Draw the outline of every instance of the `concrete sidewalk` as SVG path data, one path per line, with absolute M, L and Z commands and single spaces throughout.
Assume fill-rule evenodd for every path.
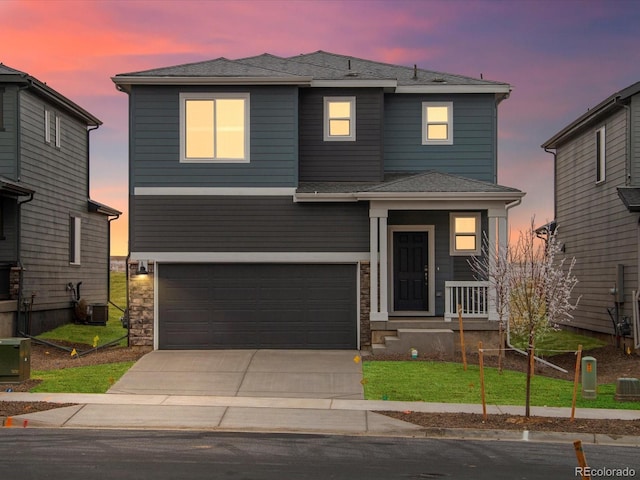
M 640 438 L 635 436 L 613 437 L 606 435 L 517 431 L 425 428 L 378 414 L 374 411 L 404 411 L 446 413 L 483 413 L 480 405 L 335 399 L 226 396 L 203 396 L 166 395 L 16 393 L 0 393 L 0 401 L 72 403 L 77 405 L 12 417 L 10 424 L 14 427 L 90 428 L 159 429 L 177 429 L 363 435 L 424 437 L 475 438 L 499 440 L 552 441 L 565 442 L 579 439 L 586 443 L 610 444 L 640 446 Z M 640 411 L 625 410 L 577 409 L 576 418 L 640 420 Z M 571 409 L 532 407 L 533 416 L 548 416 L 569 417 Z M 488 414 L 523 415 L 523 406 L 488 406 Z

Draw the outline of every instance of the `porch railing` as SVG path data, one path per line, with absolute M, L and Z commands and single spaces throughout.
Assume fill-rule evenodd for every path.
M 489 318 L 489 312 L 488 289 L 489 283 L 485 281 L 447 281 L 445 284 L 445 321 L 451 321 L 452 318 L 458 318 L 457 306 L 461 304 L 462 310 L 462 314 L 464 318 Z

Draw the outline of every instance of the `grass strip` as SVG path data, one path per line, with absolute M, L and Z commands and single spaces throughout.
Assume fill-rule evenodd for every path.
M 369 400 L 416 401 L 443 403 L 464 403 L 481 404 L 479 374 L 479 366 L 469 365 L 468 370 L 464 370 L 462 364 L 442 362 L 400 361 L 364 361 L 363 365 L 365 398 Z M 485 368 L 486 404 L 501 405 L 524 405 L 526 375 L 520 372 L 504 371 L 501 375 L 496 368 Z M 571 407 L 574 382 L 536 375 L 532 380 L 531 406 Z M 593 400 L 584 399 L 579 395 L 576 405 L 580 408 L 634 409 L 640 409 L 640 402 L 619 402 L 614 399 L 615 391 L 615 384 L 598 385 L 598 398 Z
M 34 392 L 63 393 L 105 393 L 135 362 L 134 361 L 123 362 L 68 368 L 56 370 L 40 370 L 32 371 L 31 378 L 42 380 L 40 384 L 29 391 Z

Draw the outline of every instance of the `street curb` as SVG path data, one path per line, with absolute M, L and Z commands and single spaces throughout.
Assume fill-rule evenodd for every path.
M 427 438 L 447 438 L 504 441 L 518 441 L 533 442 L 570 443 L 579 440 L 584 444 L 612 445 L 621 446 L 640 446 L 640 437 L 624 435 L 624 436 L 604 434 L 584 433 L 560 432 L 501 430 L 468 429 L 460 428 L 425 427 L 420 430 Z

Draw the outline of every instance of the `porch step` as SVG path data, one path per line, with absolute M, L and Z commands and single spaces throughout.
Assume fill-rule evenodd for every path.
M 410 354 L 412 349 L 416 349 L 419 355 L 447 360 L 454 360 L 454 332 L 450 329 L 431 329 L 427 330 L 423 329 L 401 328 L 397 330 L 397 336 L 385 336 L 385 344 L 376 344 L 372 345 L 372 354 Z

